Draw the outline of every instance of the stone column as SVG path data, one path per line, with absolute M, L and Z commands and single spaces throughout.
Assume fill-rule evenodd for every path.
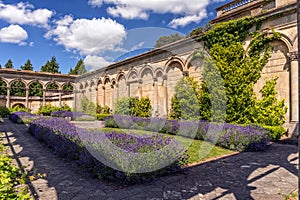
M 115 86 L 116 90 L 115 93 L 116 91 L 116 100 L 120 99 L 119 98 L 119 85 L 118 82 Z
M 9 87 L 7 87 L 7 91 L 6 102 L 6 107 L 9 108 L 10 108 L 10 92 L 11 88 Z
M 114 91 L 115 93 L 114 89 L 114 85 L 111 85 L 112 92 L 110 93 L 112 94 L 111 98 L 111 102 L 110 109 L 113 110 L 114 110 L 114 101 L 115 97 L 113 96 L 115 96 Z
M 130 83 L 128 82 L 126 83 L 127 87 L 127 96 L 130 97 Z
M 95 87 L 95 91 L 96 99 L 95 97 L 96 103 L 95 101 L 96 105 L 96 106 L 100 104 L 99 103 L 98 100 L 99 102 L 98 97 L 98 87 L 99 86 Z
M 105 100 L 106 101 L 105 95 L 106 97 L 105 90 L 105 86 L 102 86 L 103 92 L 103 105 L 101 106 L 105 106 L 106 104 Z
M 138 81 L 139 86 L 138 84 L 139 94 L 139 98 L 142 98 L 143 94 L 142 87 L 143 82 L 140 78 Z
M 27 109 L 29 106 L 29 89 L 30 88 L 26 87 L 26 102 L 25 105 Z
M 43 101 L 42 105 L 45 106 L 46 104 L 46 89 L 43 89 Z
M 59 92 L 59 106 L 62 106 L 62 90 L 57 91 Z
M 165 95 L 165 102 L 164 109 L 166 117 L 168 116 L 168 88 L 167 79 L 167 75 L 164 75 L 163 78 L 164 93 Z
M 154 105 L 153 103 L 154 107 L 154 116 L 158 116 L 159 115 L 158 110 L 158 81 L 157 77 L 155 77 L 153 78 L 154 84 L 153 82 L 154 88 Z
M 290 115 L 290 121 L 293 122 L 298 122 L 298 52 L 289 52 L 290 64 L 291 69 L 290 67 L 291 87 L 291 98 Z

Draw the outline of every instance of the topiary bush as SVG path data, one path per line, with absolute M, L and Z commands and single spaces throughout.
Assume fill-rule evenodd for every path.
M 281 126 L 262 126 L 269 131 L 267 132 L 269 133 L 267 133 L 270 138 L 272 141 L 276 141 L 280 140 L 280 139 L 286 132 L 286 130 Z

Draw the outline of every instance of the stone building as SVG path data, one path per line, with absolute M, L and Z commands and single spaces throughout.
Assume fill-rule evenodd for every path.
M 154 113 L 162 116 L 166 116 L 170 108 L 170 100 L 174 93 L 174 88 L 178 79 L 185 75 L 192 76 L 201 79 L 201 71 L 193 57 L 194 52 L 203 45 L 190 38 L 162 47 L 161 49 L 154 49 L 148 52 L 116 63 L 101 69 L 86 74 L 76 79 L 76 105 L 84 95 L 91 101 L 98 104 L 110 106 L 113 110 L 115 100 L 122 97 L 137 96 L 137 97 L 148 96 L 151 100 Z M 263 70 L 261 78 L 255 87 L 257 93 L 262 87 L 266 79 L 275 76 L 279 78 L 277 82 L 278 99 L 285 99 L 285 104 L 288 108 L 286 119 L 288 128 L 292 131 L 298 121 L 298 47 L 296 5 L 296 0 L 235 0 L 216 9 L 217 17 L 210 23 L 216 23 L 239 18 L 245 16 L 262 17 L 266 18 L 262 25 L 262 31 L 271 33 L 273 29 L 283 35 L 280 40 L 272 42 L 273 51 L 270 60 Z
M 54 81 L 58 84 L 58 91 L 62 91 L 64 83 L 75 83 L 75 101 L 74 106 L 79 108 L 81 99 L 85 96 L 93 103 L 103 105 L 107 105 L 114 110 L 114 102 L 118 99 L 124 97 L 138 97 L 147 96 L 151 99 L 153 111 L 153 115 L 165 116 L 169 113 L 171 99 L 174 94 L 174 90 L 177 80 L 184 76 L 192 76 L 201 81 L 201 68 L 198 60 L 193 59 L 194 52 L 201 48 L 203 44 L 202 42 L 195 42 L 191 37 L 165 46 L 159 49 L 154 49 L 145 53 L 123 60 L 100 69 L 83 75 L 76 78 L 72 76 L 52 74 L 38 74 L 38 78 L 32 72 L 26 72 L 26 77 L 20 72 L 16 71 L 12 71 L 17 78 L 20 75 L 27 89 L 32 80 L 40 80 L 43 86 L 44 95 L 38 100 L 44 104 L 52 100 L 46 98 L 47 83 Z M 244 16 L 263 17 L 266 19 L 262 25 L 262 31 L 271 33 L 272 28 L 283 36 L 280 40 L 272 42 L 273 51 L 270 60 L 263 70 L 262 77 L 255 86 L 255 92 L 259 91 L 262 87 L 266 79 L 275 76 L 279 77 L 277 83 L 278 99 L 285 99 L 285 105 L 289 108 L 286 116 L 287 126 L 292 132 L 298 120 L 298 45 L 296 0 L 235 0 L 216 9 L 217 17 L 210 23 L 216 23 L 239 18 Z M 6 105 L 11 107 L 13 103 L 18 103 L 18 100 L 9 96 L 10 83 L 14 80 L 13 75 L 10 77 L 4 77 L 5 72 L 0 71 L 0 76 L 7 84 L 8 89 L 6 98 Z M 59 92 L 53 100 L 56 104 L 60 104 L 65 101 L 70 104 L 71 100 L 65 100 Z M 25 106 L 31 106 L 35 100 L 27 96 L 21 100 Z M 245 42 L 245 47 L 249 44 L 249 40 Z
M 23 107 L 29 108 L 33 111 L 37 111 L 40 106 L 50 104 L 56 106 L 68 105 L 73 108 L 74 97 L 73 90 L 76 76 L 50 73 L 29 71 L 25 70 L 4 69 L 0 69 L 0 80 L 1 84 L 0 101 L 0 105 L 9 107 L 13 107 L 17 105 Z M 35 89 L 32 85 L 39 85 L 41 89 L 40 96 L 33 96 L 31 91 Z M 21 94 L 14 94 L 14 90 L 16 90 Z

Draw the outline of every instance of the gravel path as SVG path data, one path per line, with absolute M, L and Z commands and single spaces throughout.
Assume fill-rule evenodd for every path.
M 104 183 L 88 174 L 84 173 L 77 165 L 70 161 L 67 161 L 54 155 L 44 144 L 39 142 L 27 132 L 27 127 L 23 125 L 14 124 L 4 119 L 4 123 L 0 124 L 0 132 L 5 132 L 4 141 L 10 148 L 10 153 L 15 158 L 15 164 L 24 166 L 30 177 L 28 184 L 32 193 L 36 199 L 46 200 L 91 199 L 111 200 L 128 199 L 150 199 L 154 200 L 165 199 L 236 199 L 244 200 L 247 199 L 284 199 L 286 195 L 296 189 L 298 185 L 298 149 L 296 145 L 280 144 L 273 144 L 270 149 L 264 152 L 247 152 L 224 158 L 192 167 L 185 173 L 160 178 L 150 183 L 119 189 Z

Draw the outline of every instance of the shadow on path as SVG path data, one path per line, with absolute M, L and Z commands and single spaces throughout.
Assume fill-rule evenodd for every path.
M 298 151 L 297 146 L 284 144 L 273 144 L 270 149 L 264 152 L 246 152 L 225 158 L 220 159 L 189 168 L 187 172 L 170 176 L 159 178 L 151 183 L 132 186 L 127 188 L 119 189 L 107 185 L 85 173 L 73 162 L 64 160 L 54 155 L 44 144 L 39 142 L 27 132 L 27 126 L 14 124 L 6 120 L 3 124 L 0 124 L 0 132 L 4 132 L 9 140 L 15 158 L 18 158 L 20 163 L 25 166 L 30 175 L 37 178 L 30 183 L 32 191 L 36 193 L 39 199 L 104 199 L 196 199 L 236 199 L 240 200 L 251 199 L 283 199 L 288 193 L 297 188 L 298 180 L 297 173 L 298 175 Z

